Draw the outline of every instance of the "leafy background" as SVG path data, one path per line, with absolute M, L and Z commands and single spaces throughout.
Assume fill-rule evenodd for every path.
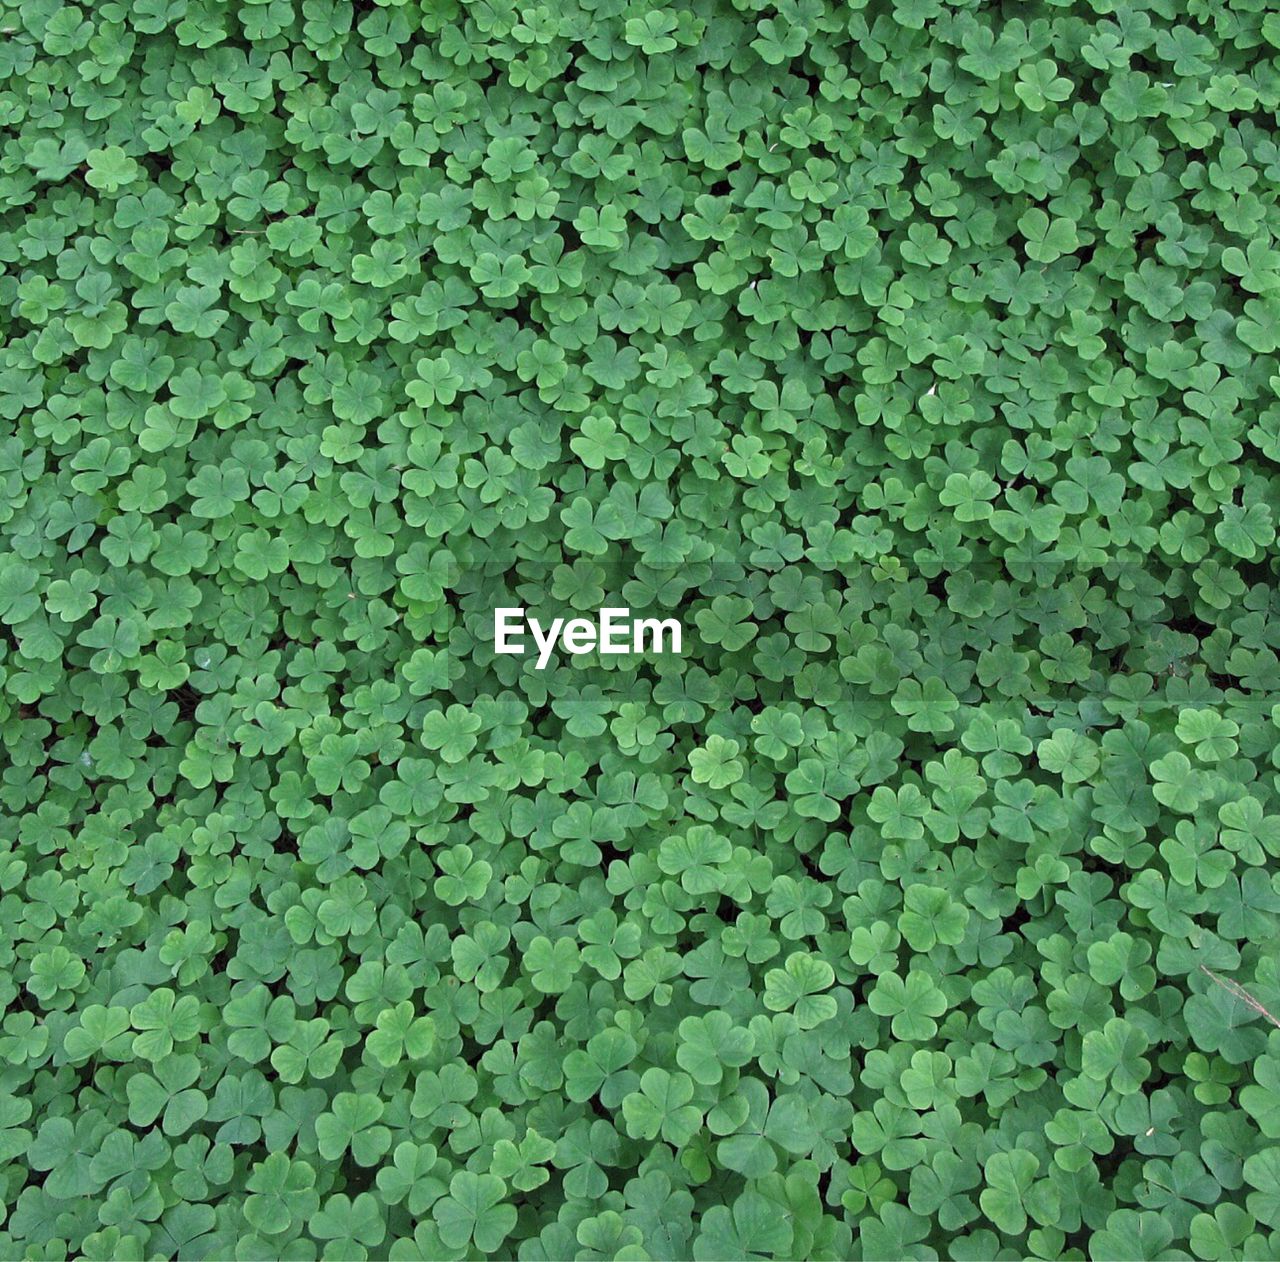
M 1265 1258 L 1280 1254 L 1279 613 L 1277 601 L 1280 18 L 1266 0 L 984 4 L 917 0 L 556 4 L 5 0 L 0 48 L 0 615 L 3 1256 L 30 1258 Z M 691 640 L 680 659 L 563 658 L 549 671 L 492 653 L 490 611 L 514 587 L 532 604 L 680 610 Z

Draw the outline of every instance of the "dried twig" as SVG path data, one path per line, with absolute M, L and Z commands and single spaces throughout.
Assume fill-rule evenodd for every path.
M 1214 982 L 1234 997 L 1238 999 L 1253 1011 L 1263 1016 L 1276 1028 L 1280 1028 L 1280 1020 L 1275 1016 L 1263 1005 L 1236 982 L 1224 978 L 1217 974 L 1202 963 L 1198 968 Z

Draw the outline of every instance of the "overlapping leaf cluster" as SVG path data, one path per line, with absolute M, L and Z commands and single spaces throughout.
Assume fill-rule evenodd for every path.
M 0 731 L 1 1255 L 97 1258 L 1261 1258 L 1280 1254 L 1280 759 L 1279 577 L 1280 19 L 1266 0 L 1100 0 L 1003 6 L 936 0 L 342 2 L 338 0 L 5 0 L 0 58 Z M 682 656 L 532 660 L 493 654 L 493 606 L 678 611 L 689 636 Z

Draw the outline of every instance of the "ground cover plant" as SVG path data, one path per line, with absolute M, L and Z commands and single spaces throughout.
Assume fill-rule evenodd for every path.
M 1280 16 L 1266 0 L 977 2 L 342 0 L 5 0 L 0 9 L 0 1000 L 0 1257 L 40 1259 L 1262 1259 L 1280 1256 L 1280 586 L 1275 527 L 1280 495 Z M 497 655 L 495 607 L 593 614 L 607 605 L 681 619 L 680 653 Z

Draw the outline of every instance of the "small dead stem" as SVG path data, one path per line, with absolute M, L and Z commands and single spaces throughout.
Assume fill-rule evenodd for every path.
M 1205 974 L 1216 984 L 1238 999 L 1253 1011 L 1263 1016 L 1276 1028 L 1280 1028 L 1280 1021 L 1269 1010 L 1237 983 L 1222 977 L 1201 963 L 1200 970 Z

